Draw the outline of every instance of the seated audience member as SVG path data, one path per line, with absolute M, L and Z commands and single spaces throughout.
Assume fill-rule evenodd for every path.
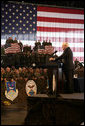
M 6 90 L 4 78 L 5 78 L 5 72 L 4 68 L 1 67 L 1 102 L 2 102 L 6 99 L 5 96 L 5 90 Z
M 20 66 L 19 69 L 19 80 L 23 80 L 22 68 Z
M 35 70 L 34 76 L 35 75 L 36 80 L 35 81 L 37 85 L 37 89 L 38 93 L 44 93 L 46 88 L 46 86 L 44 82 L 44 77 L 40 71 L 39 67 L 38 69 L 37 67 Z
M 34 70 L 31 66 L 28 71 L 28 80 L 35 80 L 34 74 Z
M 28 71 L 26 67 L 23 67 L 22 70 L 23 78 L 25 82 L 25 84 L 28 80 Z
M 8 67 L 6 67 L 5 74 L 6 75 L 4 80 L 6 81 L 4 82 L 9 81 L 13 81 L 13 73 L 12 73 L 10 68 Z
M 5 77 L 5 72 L 4 68 L 1 67 L 1 82 L 3 82 Z
M 15 78 L 13 79 L 17 81 L 19 78 L 19 70 L 17 69 L 15 69 L 13 77 Z

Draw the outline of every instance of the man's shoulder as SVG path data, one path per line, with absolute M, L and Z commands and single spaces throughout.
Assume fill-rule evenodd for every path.
M 64 52 L 71 51 L 72 51 L 70 47 L 67 47 Z

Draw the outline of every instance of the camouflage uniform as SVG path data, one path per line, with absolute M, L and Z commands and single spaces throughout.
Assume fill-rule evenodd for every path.
M 4 82 L 5 74 L 6 73 L 2 74 L 1 72 L 1 79 L 2 77 L 1 82 L 1 102 L 2 102 L 6 99 L 5 96 L 5 92 L 6 88 L 5 90 L 6 86 L 5 88 L 5 80 Z
M 36 69 L 34 74 L 36 79 L 35 81 L 37 85 L 37 92 L 40 93 L 44 93 L 46 88 L 46 86 L 44 82 L 44 75 L 43 77 L 42 73 L 40 73 L 39 68 L 37 72 Z
M 11 71 L 9 72 L 6 71 L 5 76 L 7 81 L 11 81 L 12 78 L 13 80 L 13 75 Z
M 19 79 L 16 81 L 18 81 L 18 85 L 17 83 L 19 92 L 18 96 L 18 100 L 16 101 L 21 102 L 23 102 L 21 101 L 26 102 L 27 97 L 25 89 L 26 83 L 25 79 L 27 76 L 27 72 L 23 72 L 23 70 L 19 72 Z
M 46 93 L 47 93 L 47 87 L 49 86 L 48 83 L 48 78 L 47 73 L 47 69 L 43 69 L 42 73 L 40 74 L 42 75 L 44 79 L 43 80 L 43 92 Z
M 34 77 L 35 79 L 34 73 L 34 69 L 33 68 L 29 68 L 28 73 L 28 80 L 35 80 Z

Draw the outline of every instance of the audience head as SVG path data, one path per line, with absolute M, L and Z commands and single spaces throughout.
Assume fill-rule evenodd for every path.
M 38 67 L 37 69 L 36 67 L 35 72 L 40 73 L 40 69 Z
M 4 68 L 1 67 L 1 73 L 4 74 L 5 72 Z
M 6 71 L 9 72 L 10 72 L 11 69 L 8 67 L 6 67 Z
M 19 72 L 22 72 L 22 68 L 20 66 L 19 68 Z
M 43 69 L 44 73 L 47 73 L 47 69 L 45 69 L 47 68 Z
M 34 72 L 33 68 L 30 67 L 29 70 L 29 72 L 33 73 Z

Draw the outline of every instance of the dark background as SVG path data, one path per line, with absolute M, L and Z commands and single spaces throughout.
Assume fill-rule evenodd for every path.
M 60 6 L 64 7 L 77 8 L 84 8 L 84 0 L 69 0 L 71 1 L 65 0 L 38 0 L 40 1 L 36 0 L 14 0 L 15 3 L 15 1 L 18 2 L 22 2 L 23 4 L 23 2 L 37 4 L 48 5 L 53 6 L 57 6 L 57 7 L 59 6 L 62 7 Z M 3 2 L 7 2 L 5 1 L 3 0 Z M 8 0 L 10 1 L 12 0 Z

